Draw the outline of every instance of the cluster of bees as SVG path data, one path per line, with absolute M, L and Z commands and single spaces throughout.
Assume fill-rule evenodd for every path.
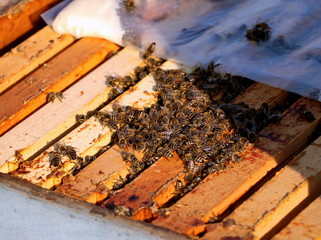
M 84 158 L 82 158 L 78 156 L 75 148 L 71 146 L 59 142 L 54 145 L 54 150 L 50 152 L 49 153 L 49 157 L 50 167 L 58 168 L 60 165 L 63 157 L 65 156 L 75 163 L 75 167 L 73 172 L 74 174 L 94 160 L 96 158 L 93 156 L 87 156 Z
M 185 166 L 185 181 L 177 180 L 175 194 L 179 196 L 189 191 L 199 183 L 208 174 L 224 171 L 228 164 L 241 161 L 240 153 L 246 148 L 249 143 L 255 141 L 257 131 L 258 131 L 270 122 L 278 122 L 281 115 L 272 113 L 265 103 L 258 110 L 250 108 L 244 103 L 236 104 L 228 103 L 228 101 L 244 90 L 251 82 L 244 78 L 215 72 L 216 64 L 212 63 L 206 68 L 197 67 L 192 73 L 188 74 L 181 70 L 164 70 L 156 66 L 152 72 L 156 83 L 154 89 L 158 94 L 158 101 L 150 106 L 143 109 L 139 109 L 129 106 L 113 105 L 112 111 L 106 112 L 99 112 L 95 115 L 101 124 L 113 130 L 116 143 L 123 150 L 121 153 L 123 158 L 129 165 L 131 170 L 127 177 L 116 182 L 113 189 L 119 189 L 128 181 L 136 177 L 138 173 L 162 157 L 171 158 L 175 151 L 183 161 Z M 143 157 L 139 159 L 132 153 L 126 150 L 130 148 L 143 153 Z M 218 93 L 220 97 L 215 99 Z

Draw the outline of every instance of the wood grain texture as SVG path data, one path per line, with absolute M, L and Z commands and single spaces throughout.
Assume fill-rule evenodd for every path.
M 0 17 L 0 50 L 6 46 L 26 33 L 31 30 L 36 26 L 43 24 L 40 14 L 41 14 L 52 7 L 58 3 L 62 0 L 23 0 L 12 8 L 5 14 Z
M 258 83 L 254 83 L 241 94 L 231 101 L 234 103 L 245 102 L 251 107 L 258 109 L 262 103 L 268 103 L 269 107 L 273 107 L 284 102 L 288 94 L 282 90 Z M 153 195 L 153 200 L 155 203 L 155 207 L 159 208 L 165 205 L 175 197 L 175 185 L 178 180 L 182 181 L 185 185 L 186 182 L 184 178 L 185 174 L 184 172 L 180 172 L 176 177 L 172 179 L 168 179 L 168 183 L 164 186 L 158 190 L 154 197 Z
M 316 199 L 305 209 L 296 217 L 291 221 L 289 225 L 284 228 L 280 233 L 272 238 L 276 240 L 281 240 L 285 239 L 290 240 L 301 239 L 305 240 L 306 239 L 321 239 L 321 216 L 320 212 L 321 206 L 321 200 L 320 196 Z
M 105 81 L 106 75 L 116 74 L 122 76 L 127 74 L 142 61 L 139 57 L 139 52 L 126 48 L 117 53 L 115 56 L 107 61 L 73 85 L 64 92 L 65 97 L 62 102 L 56 101 L 45 105 L 23 121 L 3 135 L 0 139 L 0 164 L 3 165 L 0 169 L 3 172 L 10 172 L 16 169 L 17 165 L 16 163 L 18 159 L 14 157 L 15 150 L 19 150 L 23 159 L 28 159 L 55 139 L 67 130 L 76 124 L 75 114 L 82 114 L 86 115 L 88 111 L 92 111 L 109 99 L 108 94 L 112 88 L 106 88 Z M 119 64 L 120 61 L 124 64 Z
M 139 108 L 145 107 L 149 106 L 156 101 L 158 95 L 154 92 L 153 87 L 155 86 L 155 82 L 152 76 L 147 76 L 132 88 L 117 98 L 101 111 L 111 110 L 112 105 L 115 103 L 126 106 L 129 105 Z M 80 175 L 80 172 L 77 176 L 79 175 L 78 181 L 86 181 L 90 185 L 91 172 L 93 171 L 100 172 L 98 171 L 106 172 L 100 176 L 106 179 L 100 183 L 109 189 L 112 189 L 114 182 L 120 178 L 120 176 L 124 179 L 129 172 L 129 168 L 127 164 L 119 164 L 119 169 L 115 173 L 111 174 L 99 168 L 101 164 L 98 163 L 101 161 L 105 161 L 103 157 L 98 157 L 95 161 L 84 169 Z M 82 139 L 83 141 L 78 143 L 81 145 L 85 141 L 97 143 L 97 146 L 93 146 L 89 148 L 86 152 L 88 155 L 96 153 L 100 148 L 104 146 L 110 142 L 110 137 L 112 132 L 106 127 L 101 129 L 100 125 L 96 119 L 94 119 L 96 125 L 100 127 L 96 129 L 94 134 L 99 135 L 103 142 L 98 144 L 96 140 L 92 140 L 92 136 L 84 136 Z M 92 194 L 99 194 L 98 190 L 105 188 L 100 188 L 95 186 L 85 189 L 75 183 L 73 183 L 70 188 L 66 187 L 63 187 L 63 191 L 68 193 L 70 195 L 74 194 L 75 197 L 89 196 Z M 178 68 L 183 68 L 182 65 L 167 61 L 161 66 L 165 69 Z M 76 192 L 82 192 L 80 196 L 75 195 Z M 78 145 L 74 144 L 79 148 Z M 81 153 L 84 155 L 85 153 Z M 81 191 L 78 189 L 82 189 Z
M 266 183 L 248 199 L 232 212 L 220 225 L 226 225 L 226 222 L 233 222 L 233 236 L 244 237 L 250 235 L 254 238 L 260 239 L 266 234 L 272 235 L 284 225 L 278 225 L 284 217 L 291 213 L 292 216 L 298 213 L 301 209 L 296 208 L 303 202 L 307 202 L 311 201 L 321 193 L 320 184 L 321 186 L 321 138 L 319 138 L 297 156 L 287 165 L 283 168 L 270 180 Z M 216 227 L 211 231 L 204 235 L 204 239 L 218 239 L 225 237 L 229 234 L 224 227 Z M 299 208 L 304 208 L 304 204 L 303 206 Z
M 305 98 L 301 98 L 284 113 L 280 124 L 276 125 L 272 125 L 260 132 L 259 137 L 255 144 L 247 149 L 242 155 L 242 162 L 229 167 L 225 173 L 210 175 L 203 180 L 196 188 L 186 195 L 170 208 L 170 215 L 165 217 L 159 217 L 153 223 L 157 225 L 164 226 L 180 232 L 191 234 L 199 234 L 197 228 L 222 213 L 233 203 L 276 166 L 285 160 L 298 149 L 306 143 L 307 139 L 312 133 L 320 122 L 321 116 L 321 108 L 318 102 Z M 299 110 L 302 106 L 306 106 L 315 116 L 317 120 L 310 122 L 307 121 L 300 115 Z
M 47 94 L 50 92 L 59 92 L 61 91 L 76 81 L 82 76 L 102 62 L 109 54 L 118 48 L 116 45 L 105 40 L 93 38 L 83 38 L 61 53 L 57 56 L 46 63 L 40 68 L 28 76 L 24 77 L 21 82 L 10 89 L 0 96 L 0 102 L 4 103 L 6 106 L 0 109 L 0 135 L 1 135 L 20 121 L 47 102 Z
M 8 88 L 18 81 L 23 77 L 35 69 L 65 48 L 73 42 L 74 42 L 74 38 L 70 35 L 61 35 L 54 32 L 51 27 L 47 26 L 14 48 L 12 48 L 10 52 L 7 53 L 0 58 L 0 93 L 1 93 Z

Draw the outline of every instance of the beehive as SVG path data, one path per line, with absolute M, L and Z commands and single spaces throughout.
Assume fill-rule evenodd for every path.
M 138 51 L 118 46 L 105 40 L 92 38 L 75 39 L 68 35 L 60 35 L 37 21 L 28 27 L 18 19 L 37 16 L 56 1 L 29 1 L 11 17 L 2 17 L 1 30 L 12 23 L 14 33 L 2 45 L 4 54 L 0 59 L 0 99 L 2 107 L 0 111 L 0 167 L 3 185 L 23 189 L 28 193 L 52 198 L 59 203 L 60 193 L 81 200 L 76 202 L 82 208 L 99 210 L 109 218 L 114 214 L 102 207 L 97 207 L 93 204 L 104 206 L 108 203 L 130 209 L 132 219 L 149 222 L 147 226 L 131 221 L 125 223 L 142 229 L 151 228 L 156 237 L 170 238 L 185 238 L 170 231 L 160 230 L 156 226 L 203 239 L 254 238 L 293 238 L 308 239 L 320 237 L 318 212 L 321 176 L 319 125 L 321 117 L 321 106 L 318 102 L 258 83 L 254 83 L 231 101 L 235 103 L 244 102 L 254 108 L 259 108 L 263 102 L 272 108 L 278 106 L 283 110 L 281 122 L 270 124 L 259 132 L 257 140 L 242 153 L 242 162 L 228 166 L 225 172 L 209 174 L 190 192 L 177 198 L 175 191 L 177 180 L 184 180 L 184 163 L 176 154 L 171 158 L 162 157 L 120 189 L 113 190 L 114 184 L 128 174 L 129 168 L 116 144 L 106 151 L 102 151 L 111 142 L 112 130 L 101 125 L 96 117 L 89 114 L 87 120 L 81 123 L 77 120 L 76 115 L 85 115 L 98 109 L 104 111 L 112 108 L 113 104 L 138 107 L 150 106 L 158 98 L 154 90 L 155 82 L 152 75 L 146 76 L 135 85 L 115 98 L 111 93 L 112 88 L 105 85 L 105 77 L 112 74 L 123 76 L 132 73 L 135 67 L 145 64 Z M 52 171 L 49 155 L 58 141 L 74 147 L 80 157 L 97 155 L 96 159 L 74 176 L 75 162 L 64 159 L 58 170 Z M 61 101 L 47 102 L 49 92 L 62 92 L 64 97 Z M 163 69 L 189 69 L 168 60 L 162 65 Z M 302 116 L 302 107 L 311 112 L 316 120 L 309 121 Z M 75 204 L 68 196 L 61 200 L 63 205 Z M 31 184 L 24 183 L 14 177 L 26 180 Z M 91 204 L 80 203 L 85 200 Z M 38 188 L 30 184 L 42 186 Z

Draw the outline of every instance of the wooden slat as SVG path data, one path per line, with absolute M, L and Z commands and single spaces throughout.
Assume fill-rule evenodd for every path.
M 262 103 L 266 103 L 268 104 L 270 108 L 274 108 L 277 104 L 282 104 L 287 97 L 289 93 L 278 88 L 273 87 L 260 83 L 254 83 L 246 89 L 246 94 L 241 94 L 234 99 L 233 100 L 234 104 L 235 103 L 245 102 L 248 105 L 256 109 L 260 108 L 260 107 Z
M 312 201 L 316 197 L 321 194 L 321 138 L 319 138 L 303 151 L 288 164 L 283 168 L 269 181 L 265 184 L 252 196 L 240 205 L 221 225 L 225 226 L 228 221 L 233 222 L 233 236 L 244 237 L 251 234 L 254 238 L 260 239 L 267 234 L 272 235 L 283 226 L 279 224 L 283 218 L 289 214 L 294 215 L 299 211 L 298 206 L 303 203 L 308 204 L 308 201 Z M 226 229 L 219 227 L 204 235 L 204 239 L 219 239 L 230 234 Z M 295 207 L 295 213 L 293 210 Z
M 0 49 L 1 49 L 20 37 L 21 36 L 31 30 L 36 26 L 39 26 L 42 20 L 40 15 L 45 11 L 62 0 L 22 0 L 22 1 L 9 10 L 5 15 L 0 16 Z
M 234 103 L 245 102 L 251 107 L 258 109 L 262 103 L 268 103 L 269 107 L 273 107 L 279 104 L 283 104 L 288 95 L 288 93 L 279 89 L 262 84 L 258 83 L 255 83 L 252 85 L 241 94 L 231 101 Z M 175 197 L 175 185 L 178 180 L 185 182 L 184 178 L 186 173 L 180 172 L 176 177 L 172 179 L 168 179 L 168 183 L 164 187 L 160 187 L 160 188 L 153 198 L 156 207 L 161 207 L 167 203 Z
M 32 156 L 64 132 L 76 124 L 75 117 L 76 114 L 84 114 L 95 109 L 107 100 L 111 88 L 106 88 L 105 79 L 105 75 L 116 74 L 122 76 L 131 72 L 134 67 L 142 62 L 137 51 L 126 48 L 122 50 L 113 57 L 73 85 L 64 92 L 65 97 L 62 102 L 57 101 L 47 104 L 5 134 L 0 139 L 0 167 L 0 171 L 5 173 L 13 171 L 19 166 L 17 160 L 14 156 L 15 150 L 19 150 L 23 159 L 27 159 Z M 7 160 L 6 164 L 3 163 Z
M 95 117 L 92 117 L 83 124 L 65 136 L 62 140 L 65 144 L 76 147 L 77 152 L 81 157 L 85 157 L 87 155 L 94 155 L 103 147 L 110 143 L 112 131 L 107 127 L 102 127 L 99 122 Z M 51 188 L 60 184 L 62 177 L 69 174 L 71 170 L 75 167 L 75 163 L 65 159 L 62 161 L 66 161 L 63 165 L 62 169 L 56 172 L 55 176 L 50 176 L 51 171 L 49 167 L 49 161 L 48 152 L 52 151 L 54 147 L 51 147 L 33 161 L 23 163 L 18 171 L 15 172 L 15 175 L 26 179 L 34 183 L 41 185 L 46 188 Z M 114 103 L 118 103 L 121 105 L 131 105 L 135 107 L 141 107 L 148 106 L 155 101 L 157 97 L 152 89 L 155 83 L 152 77 L 148 76 L 142 80 L 124 94 L 120 96 L 104 108 L 101 111 L 111 110 Z M 173 67 L 176 64 L 172 63 Z
M 120 176 L 124 178 L 128 174 L 129 170 L 129 166 L 122 160 L 118 160 L 114 163 L 112 163 L 115 155 L 117 151 L 111 150 L 119 148 L 115 145 L 112 149 L 107 150 L 113 152 L 109 157 L 107 153 L 107 155 L 98 157 L 95 161 L 88 166 L 77 175 L 75 180 L 71 177 L 68 181 L 64 181 L 63 185 L 57 190 L 64 193 L 75 197 L 84 199 L 92 202 L 95 197 L 90 196 L 100 195 L 99 189 L 105 192 L 104 186 L 109 190 L 113 188 L 113 184 Z M 126 93 L 118 99 L 115 99 L 121 104 L 126 105 L 135 104 L 132 106 L 148 106 L 153 103 L 156 99 L 155 93 L 152 88 L 155 84 L 154 80 L 150 75 L 141 81 L 136 89 L 131 93 L 127 95 Z M 99 184 L 103 187 L 97 189 L 96 185 L 91 185 L 92 172 L 100 172 L 104 172 L 99 175 L 99 179 L 105 179 Z M 106 170 L 100 167 L 105 166 L 106 162 L 113 165 L 113 167 L 116 163 L 118 167 L 117 171 L 112 170 L 112 172 Z M 182 66 L 168 61 L 162 67 L 166 69 L 175 68 L 182 68 Z M 136 96 L 131 99 L 130 97 L 132 95 Z M 148 99 L 148 101 L 141 98 L 143 97 Z M 77 184 L 77 182 L 82 182 L 82 184 Z M 86 184 L 87 188 L 82 187 Z M 146 94 L 145 97 L 142 93 Z M 129 101 L 125 99 L 130 99 Z M 136 98 L 136 101 L 133 100 Z M 124 100 L 120 99 L 123 98 Z
M 116 45 L 105 40 L 93 38 L 83 38 L 61 53 L 56 57 L 49 61 L 40 68 L 28 76 L 23 78 L 21 82 L 10 89 L 0 96 L 0 102 L 6 103 L 5 107 L 0 109 L 0 135 L 1 135 L 42 105 L 46 103 L 47 93 L 52 92 L 58 92 L 63 90 L 100 63 L 112 52 L 117 49 Z
M 170 161 L 166 158 L 162 158 L 156 162 L 153 166 L 147 169 L 135 180 L 131 183 L 125 186 L 125 188 L 109 199 L 107 203 L 113 203 L 116 205 L 123 205 L 127 207 L 130 207 L 133 212 L 134 218 L 145 221 L 144 216 L 148 217 L 152 215 L 152 208 L 155 207 L 153 203 L 156 202 L 156 207 L 158 207 L 166 203 L 174 197 L 175 197 L 175 184 L 178 179 L 184 182 L 184 165 L 182 160 L 175 158 Z M 248 95 L 252 100 L 253 92 L 256 92 L 260 99 L 264 102 L 264 96 L 268 103 L 274 103 L 272 99 L 280 99 L 279 95 L 282 94 L 282 91 L 268 86 L 255 83 L 255 87 L 250 87 L 243 92 L 235 101 L 239 102 L 239 98 L 242 101 L 246 101 Z M 139 196 L 135 201 L 128 201 L 128 198 L 133 195 Z M 253 103 L 254 107 L 259 107 L 262 102 L 259 105 L 254 98 Z M 270 92 L 270 95 L 264 94 L 266 92 Z M 162 172 L 166 172 L 166 174 L 161 174 Z
M 321 116 L 321 107 L 319 103 L 313 100 L 301 98 L 284 113 L 280 124 L 270 126 L 260 132 L 259 137 L 255 144 L 247 149 L 242 155 L 242 162 L 229 167 L 225 173 L 208 175 L 196 188 L 186 195 L 170 208 L 170 215 L 166 217 L 159 217 L 152 223 L 162 226 L 173 229 L 180 232 L 191 234 L 199 234 L 204 228 L 204 223 L 208 222 L 211 218 L 221 214 L 233 203 L 261 179 L 276 166 L 282 162 L 306 143 L 307 139 L 312 133 L 320 122 Z M 316 120 L 310 123 L 302 117 L 299 110 L 303 105 L 314 114 Z
M 305 209 L 296 217 L 292 220 L 288 226 L 283 229 L 280 233 L 272 238 L 276 240 L 286 239 L 290 240 L 299 239 L 321 239 L 321 211 L 320 213 L 321 205 L 321 196 L 320 196 L 315 200 Z
M 51 27 L 47 26 L 14 48 L 9 52 L 4 55 L 0 58 L 0 94 L 9 87 L 18 81 L 23 77 L 32 71 L 52 57 L 71 44 L 75 39 L 70 35 L 61 35 L 54 32 Z
M 167 158 L 163 157 L 154 164 L 138 176 L 132 183 L 128 184 L 121 190 L 109 199 L 107 204 L 110 205 L 125 206 L 130 208 L 133 214 L 134 218 L 141 220 L 149 220 L 148 218 L 153 215 L 151 209 L 154 205 L 153 198 L 158 190 L 163 186 L 168 183 L 171 179 L 175 177 L 184 170 L 184 166 L 181 160 L 175 153 L 172 158 Z

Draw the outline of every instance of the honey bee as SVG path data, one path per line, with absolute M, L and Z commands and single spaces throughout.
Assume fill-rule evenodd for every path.
M 118 122 L 114 120 L 108 119 L 105 121 L 104 120 L 104 125 L 108 126 L 110 129 L 114 130 L 118 130 Z
M 132 216 L 132 212 L 131 212 L 130 208 L 123 206 L 114 206 L 113 212 L 117 215 L 130 217 Z
M 174 195 L 178 195 L 182 194 L 185 188 L 185 187 L 184 183 L 180 180 L 178 179 L 175 184 L 175 190 Z
M 121 93 L 123 92 L 122 90 L 114 87 L 114 88 L 111 89 L 108 94 L 108 99 L 111 100 L 109 99 L 114 99 L 116 97 Z
M 113 184 L 113 190 L 117 190 L 123 187 L 126 182 L 127 182 L 127 178 L 122 178 L 124 177 L 120 176 L 119 179 L 116 180 Z
M 19 161 L 23 161 L 23 156 L 17 149 L 15 152 L 15 158 Z
M 87 155 L 86 157 L 85 155 L 84 164 L 87 165 L 94 161 L 96 158 L 95 156 Z
M 70 158 L 68 159 L 75 160 L 77 159 L 77 154 L 75 148 L 71 146 L 65 146 L 66 150 L 66 155 Z
M 143 151 L 146 147 L 148 145 L 144 142 L 139 142 L 141 143 L 136 143 L 135 146 L 135 150 L 141 152 L 139 151 Z
M 135 10 L 136 9 L 136 5 L 134 0 L 123 0 L 123 3 L 125 8 L 127 12 L 131 12 Z
M 145 168 L 145 162 L 143 161 L 136 161 L 132 163 L 131 166 L 131 170 L 133 173 L 135 175 L 141 171 Z
M 77 123 L 81 123 L 85 122 L 86 118 L 86 116 L 82 114 L 76 114 L 75 118 Z
M 156 44 L 155 42 L 154 42 L 150 44 L 147 48 L 145 52 L 142 57 L 144 58 L 142 59 L 146 59 L 152 55 L 155 50 Z
M 50 92 L 48 93 L 47 94 L 47 100 L 48 104 L 50 102 L 54 102 L 55 99 L 58 99 L 61 103 L 62 101 L 62 100 L 64 97 L 62 92 Z
M 122 157 L 125 162 L 133 163 L 137 161 L 137 159 L 135 155 L 129 152 L 124 151 L 122 152 L 121 153 Z
M 119 138 L 118 142 L 118 146 L 121 148 L 125 148 L 127 146 L 127 142 L 125 138 L 124 137 L 120 137 L 122 138 Z
M 60 154 L 63 155 L 67 155 L 67 149 L 65 144 L 57 143 L 54 145 L 54 150 Z
M 300 109 L 300 115 L 306 120 L 310 122 L 314 121 L 315 119 L 315 118 L 312 112 L 308 111 L 303 105 Z
M 258 43 L 262 41 L 266 41 L 270 39 L 271 35 L 271 29 L 269 25 L 265 22 L 259 22 L 261 23 L 257 23 L 252 29 L 247 30 L 246 35 L 245 35 L 248 40 L 251 41 Z
M 270 122 L 275 124 L 279 123 L 282 117 L 283 116 L 279 113 L 274 113 L 269 116 L 269 120 Z
M 61 164 L 61 157 L 60 153 L 56 152 L 57 151 L 53 151 L 49 153 L 49 157 L 50 167 L 52 166 L 56 168 L 60 166 L 59 165 Z
M 194 178 L 195 174 L 197 170 L 195 167 L 195 164 L 193 160 L 189 160 L 186 167 L 186 172 L 185 177 L 184 177 L 187 182 L 191 182 Z

